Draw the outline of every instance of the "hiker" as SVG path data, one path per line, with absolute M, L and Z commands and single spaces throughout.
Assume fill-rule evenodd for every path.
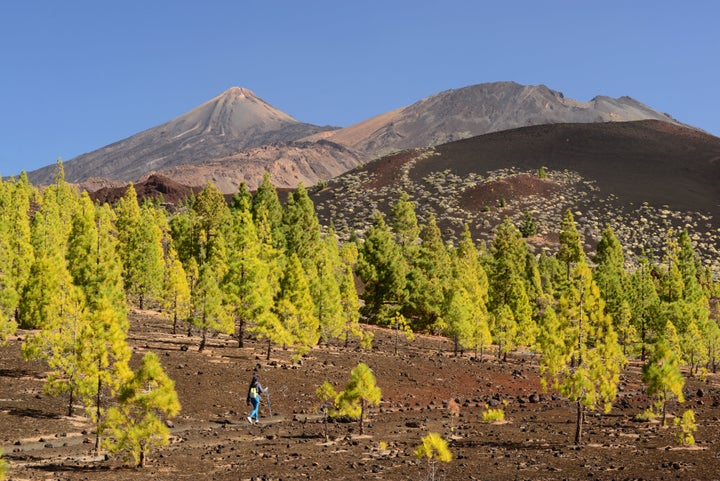
M 247 405 L 252 405 L 252 411 L 247 419 L 250 424 L 253 424 L 253 418 L 256 425 L 259 421 L 259 409 L 262 393 L 268 393 L 268 388 L 265 388 L 260 384 L 258 375 L 254 375 L 249 386 L 246 402 Z

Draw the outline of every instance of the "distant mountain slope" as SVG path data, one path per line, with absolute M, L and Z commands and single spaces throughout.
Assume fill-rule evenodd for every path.
M 545 86 L 525 86 L 512 82 L 495 82 L 475 85 L 441 92 L 406 107 L 385 113 L 349 127 L 317 135 L 376 157 L 401 150 L 441 144 L 493 132 L 533 125 L 564 123 L 580 123 L 653 119 L 676 123 L 672 118 L 628 97 L 614 98 L 599 96 L 588 102 L 581 102 L 564 97 L 561 93 L 551 90 Z
M 544 86 L 524 86 L 510 81 L 475 85 L 442 92 L 403 108 L 387 112 L 350 127 L 339 129 L 302 123 L 268 104 L 246 89 L 234 87 L 180 117 L 64 163 L 66 180 L 87 185 L 110 185 L 111 181 L 137 181 L 153 173 L 161 173 L 182 184 L 193 185 L 213 179 L 227 194 L 242 181 L 251 186 L 259 183 L 265 170 L 270 172 L 275 185 L 295 187 L 299 181 L 309 186 L 328 179 L 373 158 L 401 150 L 437 145 L 464 138 L 526 126 L 563 123 L 588 123 L 653 119 L 680 125 L 670 117 L 628 97 L 617 98 L 597 97 L 589 102 L 578 102 Z M 31 182 L 41 185 L 52 182 L 55 170 L 52 165 L 28 173 Z
M 278 188 L 296 188 L 301 181 L 307 188 L 316 184 L 321 180 L 328 180 L 361 164 L 363 160 L 357 153 L 337 144 L 321 140 L 316 142 L 302 142 L 280 143 L 247 149 L 227 157 L 198 164 L 185 164 L 160 170 L 158 174 L 189 186 L 204 186 L 211 180 L 225 195 L 237 192 L 239 185 L 244 182 L 247 188 L 253 190 L 259 186 L 265 172 L 269 173 L 272 183 Z
M 185 164 L 197 164 L 233 155 L 242 150 L 279 142 L 289 142 L 330 128 L 301 123 L 290 116 L 266 103 L 248 89 L 233 87 L 213 99 L 169 122 L 147 130 L 92 152 L 79 156 L 64 163 L 66 179 L 71 182 L 81 182 L 91 177 L 104 177 L 126 181 L 134 181 L 147 173 Z M 30 181 L 36 184 L 51 183 L 55 166 L 48 166 L 29 173 Z
M 346 236 L 351 232 L 364 232 L 376 210 L 387 213 L 401 190 L 408 192 L 421 220 L 433 213 L 449 238 L 457 239 L 464 225 L 468 224 L 475 238 L 485 240 L 491 239 L 493 228 L 507 216 L 518 226 L 530 212 L 538 225 L 538 236 L 532 241 L 541 248 L 554 248 L 563 211 L 571 208 L 590 249 L 606 225 L 611 224 L 626 248 L 638 252 L 644 248 L 660 252 L 667 227 L 688 228 L 706 262 L 720 274 L 720 139 L 697 130 L 664 122 L 649 121 L 581 124 L 557 124 L 526 127 L 488 134 L 429 148 L 410 150 L 374 160 L 330 181 L 327 188 L 311 193 L 323 225 L 333 223 L 337 231 Z M 541 167 L 547 168 L 548 179 L 540 181 L 536 175 Z

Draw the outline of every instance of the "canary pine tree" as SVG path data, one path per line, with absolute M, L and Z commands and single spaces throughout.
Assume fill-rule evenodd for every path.
M 629 275 L 629 301 L 631 313 L 631 322 L 637 332 L 640 344 L 641 361 L 645 361 L 648 348 L 655 334 L 664 328 L 664 324 L 659 325 L 656 321 L 660 316 L 655 315 L 659 308 L 660 300 L 652 276 L 652 265 L 646 257 L 641 257 L 638 261 L 638 265 L 634 272 Z
M 434 481 L 436 473 L 436 465 L 438 461 L 447 463 L 452 461 L 452 454 L 449 448 L 448 443 L 439 433 L 431 432 L 421 439 L 421 444 L 416 447 L 414 451 L 414 456 L 418 459 L 427 459 L 428 465 L 428 481 Z
M 482 359 L 482 351 L 485 346 L 489 346 L 492 340 L 490 331 L 488 310 L 487 309 L 489 284 L 487 275 L 481 263 L 478 251 L 471 237 L 468 225 L 466 223 L 457 248 L 454 253 L 453 277 L 466 291 L 473 306 L 472 313 L 472 323 L 471 336 L 463 346 L 468 349 L 475 349 L 475 359 Z M 478 358 L 478 349 L 481 353 Z
M 252 199 L 251 210 L 256 225 L 262 222 L 267 223 L 267 237 L 272 240 L 272 244 L 275 249 L 283 250 L 285 245 L 283 230 L 283 208 L 280 202 L 277 191 L 271 182 L 269 174 L 265 171 L 263 178 Z
M 428 330 L 439 332 L 444 328 L 441 317 L 442 307 L 445 301 L 445 296 L 449 288 L 452 266 L 448 250 L 443 241 L 434 216 L 430 215 L 428 220 L 420 232 L 420 244 L 408 274 L 408 290 L 409 294 L 408 303 L 408 316 L 417 320 L 415 330 Z
M 190 318 L 191 323 L 201 331 L 201 340 L 198 351 L 202 352 L 206 348 L 208 332 L 216 332 L 230 334 L 234 333 L 234 322 L 222 303 L 222 292 L 220 286 L 220 277 L 217 266 L 210 260 L 200 266 L 197 280 L 192 297 L 193 311 Z
M 570 281 L 571 270 L 572 266 L 584 260 L 585 256 L 582 245 L 582 240 L 576 226 L 572 212 L 568 209 L 565 213 L 562 220 L 559 236 L 559 242 L 560 246 L 556 257 L 565 264 L 567 271 L 567 280 Z
M 107 204 L 97 209 L 96 222 L 96 239 L 90 255 L 94 262 L 94 268 L 86 290 L 87 322 L 81 325 L 85 330 L 80 337 L 80 353 L 83 376 L 81 383 L 80 393 L 84 400 L 86 408 L 97 427 L 95 449 L 99 450 L 101 431 L 100 426 L 104 421 L 105 398 L 114 396 L 120 386 L 130 373 L 129 364 L 131 350 L 127 342 L 127 335 L 129 327 L 127 316 L 127 304 L 122 276 L 122 267 L 117 251 L 112 211 Z
M 317 277 L 312 284 L 316 292 L 314 296 L 315 314 L 318 320 L 321 341 L 328 345 L 331 341 L 339 338 L 345 330 L 346 324 L 342 315 L 343 307 L 340 289 L 340 275 L 342 267 L 336 235 L 331 228 L 321 239 L 322 247 L 318 256 Z
M 138 369 L 123 383 L 118 394 L 118 405 L 110 409 L 102 428 L 107 435 L 104 444 L 110 454 L 120 453 L 126 457 L 131 457 L 138 467 L 143 467 L 152 448 L 163 446 L 169 444 L 169 429 L 165 421 L 177 415 L 181 408 L 174 386 L 174 381 L 167 376 L 156 354 L 150 352 L 145 354 Z
M 173 334 L 177 333 L 178 322 L 181 320 L 185 321 L 189 318 L 191 311 L 191 294 L 186 273 L 181 261 L 177 258 L 177 254 L 173 246 L 169 245 L 167 249 L 167 254 L 164 261 L 165 267 L 163 279 L 163 292 L 161 296 L 160 302 L 163 309 L 167 314 L 172 322 L 173 328 Z
M 317 344 L 320 337 L 319 322 L 316 316 L 313 300 L 305 273 L 297 254 L 292 254 L 287 264 L 283 278 L 280 283 L 277 302 L 278 308 L 278 315 L 287 323 L 286 327 L 303 349 L 307 349 Z
M 680 370 L 680 360 L 677 352 L 671 348 L 667 341 L 661 337 L 656 342 L 647 362 L 642 369 L 642 379 L 648 395 L 655 400 L 662 413 L 661 425 L 665 426 L 666 422 L 667 404 L 671 399 L 676 398 L 678 402 L 684 402 L 683 388 L 685 381 Z
M 337 399 L 336 404 L 342 414 L 359 419 L 360 435 L 364 434 L 364 422 L 368 406 L 379 405 L 382 395 L 380 388 L 376 384 L 376 379 L 372 371 L 367 364 L 361 362 L 350 372 L 350 379 L 346 385 L 344 390 L 340 393 Z
M 364 332 L 360 325 L 360 305 L 352 267 L 344 263 L 342 266 L 341 278 L 339 287 L 341 307 L 341 318 L 343 322 L 343 329 L 344 345 L 347 349 L 351 337 L 360 340 L 362 345 L 366 345 L 366 338 L 371 342 L 372 338 L 370 334 Z
M 620 371 L 626 363 L 610 318 L 604 313 L 604 302 L 592 277 L 592 271 L 582 259 L 571 271 L 570 284 L 561 297 L 558 307 L 558 317 L 561 327 L 557 335 L 564 336 L 564 343 L 556 342 L 542 342 L 540 347 L 551 347 L 553 351 L 550 356 L 543 353 L 541 369 L 548 378 L 548 382 L 576 405 L 577 413 L 575 444 L 581 444 L 582 430 L 586 410 L 595 410 L 602 408 L 604 412 L 609 412 L 617 392 Z M 557 352 L 557 347 L 564 347 L 566 352 Z
M 269 265 L 261 259 L 261 243 L 255 227 L 247 200 L 239 198 L 238 203 L 232 211 L 232 218 L 228 232 L 229 243 L 232 247 L 228 254 L 228 268 L 222 282 L 222 288 L 226 307 L 233 318 L 235 333 L 238 340 L 238 347 L 243 347 L 245 332 L 257 319 L 268 314 L 273 304 L 273 292 L 270 282 Z
M 318 264 L 320 254 L 322 250 L 320 232 L 320 227 L 313 203 L 301 182 L 296 189 L 288 197 L 282 219 L 283 231 L 287 257 L 296 254 L 308 276 L 313 277 Z M 316 290 L 313 300 L 318 303 L 317 295 L 320 293 Z
M 406 284 L 407 266 L 400 248 L 395 241 L 381 213 L 375 214 L 373 223 L 359 249 L 357 271 L 365 286 L 362 296 L 364 303 L 363 311 L 368 318 L 376 323 L 382 322 L 389 317 L 389 313 L 404 305 L 407 298 Z
M 417 251 L 419 241 L 420 229 L 417 218 L 414 205 L 406 191 L 402 191 L 397 201 L 392 204 L 390 212 L 390 225 L 402 252 L 407 262 L 412 263 Z
M 7 220 L 0 217 L 0 342 L 3 342 L 7 337 L 15 332 L 17 328 L 17 323 L 15 319 L 15 310 L 19 301 L 19 294 L 16 290 L 11 269 L 11 257 L 8 242 L 9 233 Z

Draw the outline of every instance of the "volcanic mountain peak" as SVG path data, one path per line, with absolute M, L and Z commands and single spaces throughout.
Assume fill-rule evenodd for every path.
M 265 131 L 279 129 L 288 124 L 299 124 L 299 122 L 289 115 L 272 106 L 258 97 L 250 90 L 239 87 L 233 87 L 196 108 L 172 121 L 172 123 L 195 128 L 200 128 L 204 131 L 219 130 L 223 133 L 242 134 L 251 129 Z M 183 135 L 185 131 L 179 133 Z
M 65 177 L 70 182 L 82 182 L 91 177 L 102 177 L 125 181 L 135 181 L 148 172 L 161 170 L 184 164 L 196 164 L 233 155 L 243 150 L 269 144 L 289 142 L 330 129 L 300 122 L 259 98 L 250 90 L 239 87 L 232 87 L 214 98 L 170 121 L 86 154 L 81 155 L 65 163 Z M 52 183 L 56 167 L 52 165 L 27 173 L 32 183 L 41 185 Z
M 389 112 L 349 127 L 324 135 L 327 139 L 361 151 L 372 156 L 377 156 L 401 150 L 439 144 L 468 137 L 525 126 L 562 123 L 583 123 L 653 119 L 676 123 L 672 118 L 628 97 L 615 98 L 599 96 L 587 102 L 566 98 L 562 93 L 541 85 L 524 86 L 514 82 L 505 81 L 479 84 L 440 92 L 406 107 Z

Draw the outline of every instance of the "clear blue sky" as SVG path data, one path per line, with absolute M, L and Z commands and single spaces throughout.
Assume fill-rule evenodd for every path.
M 549 1 L 411 0 L 318 1 L 204 0 L 130 0 L 111 2 L 92 0 L 6 0 L 0 7 L 0 175 L 14 175 L 86 153 L 174 118 L 234 86 L 248 87 L 264 100 L 301 121 L 323 125 L 346 126 L 411 103 L 441 91 L 479 83 L 510 80 L 526 85 L 544 84 L 577 100 L 586 101 L 597 95 L 620 96 L 627 95 L 715 135 L 720 135 L 720 2 L 705 0 L 686 2 L 661 0 Z

